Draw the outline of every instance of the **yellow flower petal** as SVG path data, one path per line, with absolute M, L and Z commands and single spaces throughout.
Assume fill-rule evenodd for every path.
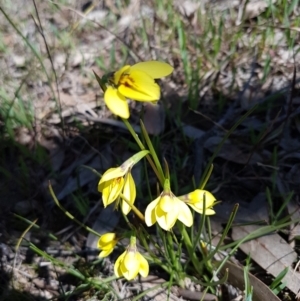
M 196 190 L 188 194 L 188 198 L 192 204 L 196 204 L 197 203 L 199 204 L 204 202 L 204 194 L 205 196 L 205 204 L 206 208 L 207 208 L 211 207 L 214 203 L 216 199 L 215 198 L 209 191 L 197 189 Z
M 121 277 L 122 275 L 121 267 L 121 263 L 122 263 L 125 256 L 127 252 L 128 251 L 126 251 L 122 253 L 118 258 L 115 263 L 114 268 L 114 272 L 117 277 Z
M 116 234 L 114 233 L 106 233 L 99 238 L 97 245 L 98 248 L 102 250 L 102 251 L 99 255 L 100 259 L 101 258 L 108 256 L 113 250 L 117 242 Z
M 125 266 L 126 270 L 131 270 L 136 268 L 138 269 L 136 254 L 136 252 L 129 250 L 128 250 L 124 258 L 123 262 L 124 268 Z
M 118 90 L 110 86 L 108 86 L 104 94 L 104 100 L 107 106 L 112 113 L 125 119 L 129 118 L 130 114 L 129 112 L 129 108 L 127 102 L 125 98 L 122 94 L 120 94 Z
M 160 200 L 159 205 L 160 209 L 165 212 L 168 213 L 166 212 L 172 211 L 174 207 L 173 198 L 169 197 L 171 196 L 167 194 L 165 195 L 163 195 Z
M 106 257 L 112 253 L 113 249 L 108 249 L 110 250 L 104 250 L 100 252 L 99 257 L 99 258 L 103 258 Z
M 108 244 L 113 243 L 111 242 L 116 241 L 116 234 L 114 233 L 105 233 L 107 234 L 103 234 L 99 239 L 97 245 L 97 247 L 102 249 L 102 248 Z
M 125 252 L 121 254 L 115 263 L 114 270 L 115 274 L 118 278 L 122 276 L 128 280 L 132 280 L 133 279 L 140 273 L 141 276 L 145 277 L 148 275 L 149 271 L 149 265 L 146 259 L 136 250 L 136 246 L 132 247 L 131 245 Z
M 160 226 L 167 231 L 169 231 L 175 224 L 178 218 L 178 213 L 180 212 L 176 211 L 171 214 L 167 214 L 166 216 L 165 223 L 165 227 Z M 162 225 L 162 224 L 163 223 L 159 224 Z M 160 222 L 159 220 L 158 223 Z
M 189 203 L 187 204 L 195 211 L 201 214 L 203 214 L 204 212 L 203 208 L 203 204 L 201 204 L 201 208 L 200 208 L 197 206 L 193 204 L 189 204 Z M 205 211 L 205 215 L 214 215 L 215 213 L 215 211 L 213 209 L 207 208 L 206 207 Z
M 129 70 L 131 66 L 129 65 L 127 65 L 123 67 L 119 70 L 114 73 L 114 84 L 117 85 L 118 85 L 119 82 L 121 77 L 124 74 L 122 73 L 127 73 Z
M 179 208 L 176 206 L 175 206 L 172 208 L 174 209 L 167 213 L 162 210 L 159 204 L 158 205 L 155 210 L 156 219 L 161 228 L 167 231 L 171 229 L 174 225 L 178 217 L 179 212 Z
M 173 72 L 173 67 L 166 63 L 157 61 L 148 61 L 146 62 L 141 62 L 131 66 L 130 71 L 135 70 L 139 70 L 144 72 L 151 76 L 151 77 L 155 79 L 167 76 Z
M 211 215 L 215 214 L 215 212 L 212 208 L 216 200 L 214 196 L 208 191 L 204 190 L 196 189 L 196 190 L 188 194 L 179 197 L 179 199 L 183 201 L 198 213 L 203 214 L 204 212 L 204 195 L 205 197 L 205 214 L 207 215 Z
M 124 278 L 125 278 L 130 281 L 131 280 L 132 280 L 137 277 L 139 271 L 136 267 L 135 269 L 129 270 L 128 270 L 123 274 Z
M 159 197 L 152 201 L 147 207 L 145 213 L 145 222 L 148 227 L 152 226 L 156 221 L 155 210 L 156 207 L 160 199 L 160 195 Z
M 129 249 L 124 257 L 122 262 L 121 265 L 121 270 L 123 275 L 127 280 L 131 280 L 135 278 L 138 274 L 139 270 L 139 263 L 136 255 L 138 254 L 134 251 L 130 251 Z
M 125 198 L 129 201 L 131 205 L 133 205 L 136 197 L 136 188 L 134 180 L 130 172 L 129 172 L 127 176 L 126 177 L 123 190 L 123 194 Z M 127 203 L 126 201 L 122 200 L 121 209 L 122 207 L 122 212 L 126 215 L 130 212 L 131 208 Z
M 212 209 L 208 209 L 210 208 L 206 209 L 205 214 L 208 215 L 214 215 L 216 212 Z
M 139 253 L 137 253 L 137 255 L 140 267 L 139 270 L 139 274 L 143 277 L 147 277 L 149 273 L 149 264 L 147 260 Z
M 99 184 L 101 184 L 105 182 L 113 179 L 122 177 L 126 174 L 127 170 L 120 167 L 116 167 L 118 168 L 110 168 L 105 172 L 100 180 Z
M 153 78 L 148 75 L 148 74 L 138 70 L 135 70 L 129 73 L 131 74 L 121 78 L 119 87 L 118 88 L 119 93 L 123 95 L 128 98 L 139 101 L 155 101 L 160 99 L 160 88 L 155 82 Z
M 101 193 L 102 191 L 102 198 L 104 206 L 105 207 L 106 207 L 110 204 L 115 201 L 120 194 L 123 188 L 124 184 L 124 178 L 117 178 L 119 179 L 115 179 L 108 181 L 107 181 L 99 185 L 98 184 L 98 189 Z
M 179 212 L 178 219 L 179 220 L 188 227 L 192 226 L 193 222 L 193 217 L 191 212 L 189 208 L 186 204 L 179 200 L 178 201 L 178 205 L 180 208 Z

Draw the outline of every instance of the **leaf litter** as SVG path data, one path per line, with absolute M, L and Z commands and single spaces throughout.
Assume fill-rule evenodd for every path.
M 0 22 L 4 29 L 4 42 L 8 52 L 2 52 L 1 70 L 3 70 L 0 80 L 7 93 L 5 100 L 1 95 L 1 102 L 12 99 L 19 85 L 25 82 L 21 89 L 23 100 L 34 107 L 35 128 L 28 130 L 15 125 L 16 141 L 37 154 L 36 144 L 42 146 L 46 151 L 41 160 L 50 163 L 41 170 L 39 162 L 29 156 L 26 161 L 31 173 L 30 179 L 24 179 L 34 187 L 42 181 L 44 189 L 19 189 L 14 196 L 15 203 L 0 205 L 6 211 L 11 209 L 20 213 L 29 212 L 28 218 L 32 218 L 37 211 L 41 216 L 41 221 L 47 222 L 47 212 L 54 209 L 46 189 L 48 180 L 53 179 L 60 200 L 72 209 L 73 195 L 80 189 L 85 189 L 85 195 L 91 196 L 94 205 L 100 197 L 95 195 L 97 177 L 87 171 L 77 170 L 81 165 L 88 165 L 101 173 L 117 159 L 112 156 L 111 143 L 107 137 L 98 140 L 93 128 L 109 136 L 113 131 L 110 126 L 123 135 L 121 126 L 106 110 L 91 70 L 101 75 L 108 69 L 117 67 L 122 61 L 122 48 L 128 40 L 133 48 L 125 58 L 133 63 L 138 57 L 144 60 L 158 57 L 177 64 L 172 81 L 162 83 L 172 96 L 165 93 L 163 102 L 172 111 L 177 109 L 179 98 L 188 109 L 188 88 L 184 83 L 183 64 L 171 47 L 178 48 L 172 41 L 163 50 L 161 46 L 168 35 L 167 15 L 156 13 L 154 4 L 132 1 L 123 13 L 112 1 L 106 1 L 106 7 L 97 6 L 87 15 L 80 11 L 83 2 L 71 3 L 49 13 L 47 4 L 38 5 L 59 81 L 57 87 L 48 83 L 36 59 L 20 41 L 19 37 L 6 23 Z M 280 26 L 274 30 L 274 39 L 258 58 L 259 42 L 249 40 L 247 32 L 252 30 L 252 23 L 266 8 L 266 2 L 243 1 L 247 17 L 250 23 L 244 25 L 246 30 L 238 43 L 241 50 L 238 57 L 231 53 L 225 39 L 217 60 L 223 66 L 219 69 L 209 60 L 203 66 L 198 96 L 201 101 L 201 113 L 214 120 L 214 125 L 198 116 L 185 120 L 185 135 L 192 139 L 196 138 L 189 160 L 195 162 L 194 171 L 197 179 L 196 169 L 200 171 L 224 135 L 223 131 L 218 125 L 228 130 L 244 110 L 256 104 L 261 108 L 260 112 L 245 120 L 224 145 L 217 156 L 211 185 L 216 187 L 216 193 L 223 202 L 220 206 L 218 226 L 226 221 L 226 210 L 220 209 L 230 201 L 240 203 L 241 207 L 236 218 L 237 222 L 254 222 L 258 219 L 268 221 L 268 210 L 266 201 L 262 199 L 257 203 L 257 197 L 266 187 L 272 185 L 271 172 L 277 171 L 277 186 L 280 194 L 293 190 L 299 196 L 298 176 L 299 172 L 299 113 L 297 109 L 299 94 L 299 78 L 296 82 L 292 97 L 292 110 L 289 114 L 288 94 L 291 90 L 293 63 L 299 61 L 299 52 L 296 44 L 293 50 L 286 48 L 287 40 Z M 20 234 L 19 230 L 11 231 L 11 221 L 7 219 L 2 221 L 4 231 L 1 236 L 2 262 L 6 263 L 5 272 L 9 275 L 12 271 L 22 291 L 44 298 L 57 297 L 61 282 L 68 291 L 67 281 L 58 282 L 56 274 L 64 274 L 64 269 L 45 267 L 50 274 L 50 286 L 42 274 L 36 281 L 37 273 L 25 261 L 26 245 L 17 254 L 9 247 Z M 285 266 L 289 268 L 287 286 L 296 295 L 299 288 L 298 272 L 292 270 L 296 260 L 296 252 L 279 234 L 275 233 L 244 243 L 241 248 L 246 254 L 250 253 L 253 260 L 276 278 Z M 238 1 L 218 1 L 198 6 L 188 0 L 179 10 L 186 28 L 194 33 L 201 31 L 198 12 L 227 11 L 225 27 L 233 22 L 230 9 L 234 9 L 240 17 L 244 9 Z M 95 239 L 89 235 L 86 241 L 81 231 L 75 231 L 70 245 L 53 245 L 48 241 L 45 245 L 46 250 L 71 263 L 77 262 L 72 255 L 80 252 L 83 246 L 95 247 Z M 46 57 L 46 51 L 40 35 L 31 17 L 32 7 L 23 8 L 21 1 L 17 1 L 17 6 L 9 8 L 13 17 L 16 12 L 22 21 L 23 34 L 35 44 Z M 174 127 L 163 110 L 158 112 L 151 107 L 146 113 L 147 128 L 155 135 Z M 149 52 L 144 50 L 140 36 L 133 33 L 141 28 L 141 21 L 159 22 L 167 29 L 163 35 L 149 28 L 148 37 L 152 33 Z M 232 240 L 237 239 L 255 230 L 254 225 L 233 227 Z M 90 215 L 97 229 L 107 222 L 101 207 Z M 47 227 L 57 231 L 67 230 L 66 222 L 56 223 L 56 217 L 51 217 Z M 16 156 L 7 161 L 3 166 L 14 174 L 19 172 L 13 159 L 23 157 L 16 150 Z M 216 97 L 225 97 L 226 114 L 216 113 Z M 60 31 L 73 26 L 73 36 L 66 35 L 64 39 L 51 30 L 51 26 Z M 25 182 L 21 179 L 11 177 L 4 179 L 1 185 L 15 188 L 15 182 Z M 202 53 L 193 45 L 188 46 L 192 54 L 191 61 Z M 279 149 L 277 165 L 272 162 L 273 148 L 276 144 Z M 12 199 L 10 190 L 3 189 L 2 200 Z M 45 261 L 36 255 L 32 262 L 44 267 Z M 116 141 L 113 147 L 122 153 L 126 146 Z M 266 81 L 264 65 L 270 58 L 269 72 Z M 108 57 L 112 44 L 116 51 L 114 60 Z M 81 133 L 76 126 L 78 121 L 87 129 Z M 118 218 L 111 216 L 112 228 L 118 224 Z M 61 113 L 57 113 L 55 97 L 59 99 Z M 28 238 L 43 241 L 35 232 Z M 289 123 L 284 129 L 280 127 L 286 117 Z M 51 72 L 50 63 L 45 59 L 46 69 Z M 61 130 L 61 116 L 67 129 Z M 255 215 L 256 211 L 265 212 L 260 218 Z M 159 117 L 160 122 L 153 126 L 153 120 Z M 132 109 L 139 112 L 143 107 L 137 106 Z M 108 264 L 103 269 L 108 271 L 112 268 Z M 264 133 L 260 132 L 265 125 L 268 129 Z M 256 40 L 261 39 L 262 33 L 258 33 Z M 298 208 L 295 204 L 292 211 L 297 212 Z M 106 24 L 99 28 L 98 23 Z M 251 283 L 255 289 L 258 284 Z

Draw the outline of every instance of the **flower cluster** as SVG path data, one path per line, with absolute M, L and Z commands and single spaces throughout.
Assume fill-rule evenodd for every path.
M 178 219 L 181 222 L 187 227 L 191 227 L 193 223 L 193 217 L 190 208 L 199 213 L 209 215 L 216 214 L 212 208 L 216 200 L 214 196 L 208 191 L 197 189 L 183 196 L 176 197 L 170 189 L 169 180 L 166 180 L 163 192 L 147 206 L 145 213 L 145 224 L 150 227 L 157 222 L 161 228 L 167 231 L 171 230 Z M 132 167 L 144 156 L 149 152 L 147 151 L 141 151 L 127 160 L 119 167 L 110 169 L 105 172 L 99 182 L 98 188 L 102 195 L 103 203 L 105 207 L 120 198 L 122 198 L 121 207 L 124 214 L 128 214 L 134 204 L 136 194 L 135 189 L 135 184 L 132 176 L 130 173 Z M 135 278 L 138 273 L 142 276 L 147 277 L 149 269 L 148 263 L 144 257 L 137 251 L 136 245 L 134 240 L 123 254 L 116 260 L 114 271 L 118 277 L 123 276 L 128 280 Z M 106 257 L 111 253 L 116 245 L 118 240 L 115 233 L 106 233 L 100 237 L 98 244 L 98 248 L 102 250 L 99 257 Z
M 148 228 L 156 223 L 165 231 L 170 231 L 178 221 L 188 227 L 193 226 L 193 215 L 191 209 L 200 214 L 211 215 L 216 214 L 213 209 L 216 199 L 209 191 L 197 189 L 187 194 L 180 196 L 176 196 L 171 190 L 169 176 L 163 177 L 164 181 L 163 190 L 158 197 L 149 203 L 143 216 L 134 205 L 136 197 L 136 185 L 131 173 L 133 166 L 144 157 L 151 152 L 144 150 L 134 155 L 124 162 L 121 166 L 108 169 L 101 178 L 98 185 L 98 189 L 102 194 L 103 203 L 105 207 L 115 202 L 119 205 L 124 215 L 126 215 L 133 209 L 135 213 L 139 212 Z M 173 69 L 170 65 L 160 62 L 153 61 L 139 63 L 132 66 L 125 66 L 108 77 L 105 81 L 104 90 L 104 100 L 109 109 L 115 114 L 125 119 L 129 118 L 129 109 L 126 98 L 141 101 L 156 102 L 160 97 L 160 89 L 155 79 L 169 75 Z M 135 235 L 131 235 L 130 243 L 125 252 L 120 255 L 116 261 L 114 268 L 115 275 L 118 277 L 124 276 L 127 280 L 132 280 L 139 274 L 145 278 L 149 272 L 149 265 L 146 259 L 137 251 Z M 101 251 L 98 257 L 106 257 L 113 251 L 119 239 L 115 233 L 106 233 L 99 238 L 98 247 Z

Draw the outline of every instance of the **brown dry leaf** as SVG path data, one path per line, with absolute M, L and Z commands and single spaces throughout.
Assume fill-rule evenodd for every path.
M 261 281 L 249 272 L 248 275 L 250 282 L 251 286 L 253 286 L 253 296 L 252 300 L 255 301 L 260 301 L 264 300 L 273 301 L 279 301 L 280 299 L 274 294 L 272 292 L 267 285 L 266 285 Z M 225 273 L 227 269 L 228 271 L 228 282 L 238 288 L 242 291 L 244 291 L 245 282 L 244 277 L 244 270 L 240 267 L 239 266 L 227 261 L 222 268 L 221 273 L 223 276 Z
M 205 133 L 204 131 L 193 126 L 186 124 L 182 124 L 182 130 L 185 135 L 186 136 L 192 139 L 196 139 L 202 137 Z
M 163 108 L 160 104 L 145 103 L 144 108 L 145 106 L 145 112 L 143 120 L 146 129 L 148 133 L 149 134 L 154 135 L 158 135 L 164 131 L 165 125 L 165 113 Z
M 291 267 L 297 258 L 297 254 L 289 244 L 276 233 L 263 236 L 242 244 L 240 248 L 244 253 L 249 254 L 254 261 L 272 275 L 276 278 L 287 266 L 289 269 L 283 280 L 288 288 L 294 293 L 297 294 L 300 287 L 300 276 L 298 272 L 293 272 Z M 243 238 L 261 227 L 256 225 L 246 225 L 248 226 L 233 227 L 232 232 L 232 237 L 235 241 Z
M 245 16 L 243 16 L 247 19 L 251 19 L 256 17 L 266 10 L 267 8 L 271 3 L 268 2 L 264 0 L 260 0 L 256 1 L 251 1 L 246 5 L 245 12 Z M 276 0 L 275 1 L 273 0 L 272 2 L 273 4 Z
M 247 164 L 249 160 L 250 165 L 251 164 L 255 164 L 260 161 L 262 161 L 261 157 L 256 153 L 255 153 L 251 155 L 250 151 L 246 153 L 243 151 L 237 146 L 236 146 L 228 139 L 223 145 L 220 151 L 217 156 L 229 161 L 240 164 Z M 210 151 L 213 152 L 221 142 L 223 138 L 218 136 L 214 136 L 212 137 L 211 137 L 205 141 L 204 147 Z

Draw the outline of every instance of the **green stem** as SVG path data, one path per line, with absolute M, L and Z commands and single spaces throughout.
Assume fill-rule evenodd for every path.
M 134 213 L 139 217 L 141 221 L 145 222 L 145 220 L 144 216 L 141 212 L 141 211 L 138 210 L 137 207 L 136 208 L 133 204 L 132 205 L 129 201 L 121 192 L 120 195 L 123 200 L 124 201 L 129 205 Z
M 227 236 L 228 233 L 231 228 L 236 215 L 238 210 L 239 205 L 237 204 L 236 203 L 231 213 L 227 223 L 224 231 L 223 232 L 221 237 L 217 245 L 213 251 L 209 254 L 208 259 L 209 260 L 211 260 L 214 256 L 220 249 L 220 248 L 224 241 Z
M 122 118 L 122 120 L 136 142 L 141 149 L 142 150 L 146 150 L 145 146 L 143 144 L 136 133 L 131 125 L 128 121 L 127 119 Z M 163 186 L 164 182 L 164 180 L 161 176 L 155 164 L 150 156 L 151 155 L 146 155 L 146 157 L 153 170 L 154 171 L 162 186 Z
M 78 220 L 70 213 L 61 205 L 56 197 L 56 196 L 54 192 L 50 183 L 49 181 L 49 190 L 52 197 L 55 203 L 65 214 L 68 217 L 78 224 L 82 227 L 84 228 L 88 231 L 96 235 L 97 236 L 101 236 L 100 234 L 89 227 L 85 225 Z
M 167 238 L 168 254 L 170 257 L 170 259 L 172 263 L 172 265 L 176 267 L 176 272 L 178 269 L 178 262 L 176 262 L 176 257 L 174 253 L 174 250 L 172 237 L 170 232 L 167 232 L 166 234 Z
M 207 173 L 206 173 L 204 178 L 203 181 L 202 181 L 199 189 L 202 189 L 200 190 L 204 189 L 204 188 L 206 185 L 210 177 L 213 170 L 213 164 L 211 164 L 209 169 L 207 171 Z
M 206 218 L 205 212 L 206 210 L 206 198 L 204 193 L 203 199 L 203 203 L 202 207 L 203 213 L 201 216 L 200 224 L 198 232 L 195 240 L 196 242 L 195 246 L 194 247 L 194 251 L 192 252 L 195 252 L 197 246 L 197 242 L 200 242 L 202 233 L 207 233 L 204 230 Z
M 202 269 L 199 265 L 199 260 L 194 252 L 194 249 L 192 243 L 188 234 L 184 226 L 179 222 L 177 222 L 177 224 L 183 237 L 184 242 L 188 252 L 190 259 L 192 262 L 195 268 L 200 275 L 202 275 Z
M 143 123 L 142 120 L 140 120 L 141 130 L 145 139 L 147 145 L 154 161 L 156 167 L 160 175 L 160 178 L 159 178 L 162 185 L 164 184 L 165 178 L 163 170 L 161 165 L 154 148 L 149 136 Z
M 13 213 L 14 216 L 19 219 L 29 224 L 30 225 L 32 225 L 32 227 L 40 230 L 41 229 L 40 226 L 39 226 L 31 221 L 15 213 Z M 50 238 L 54 240 L 58 240 L 58 238 L 52 234 L 51 233 L 47 233 L 47 234 Z

